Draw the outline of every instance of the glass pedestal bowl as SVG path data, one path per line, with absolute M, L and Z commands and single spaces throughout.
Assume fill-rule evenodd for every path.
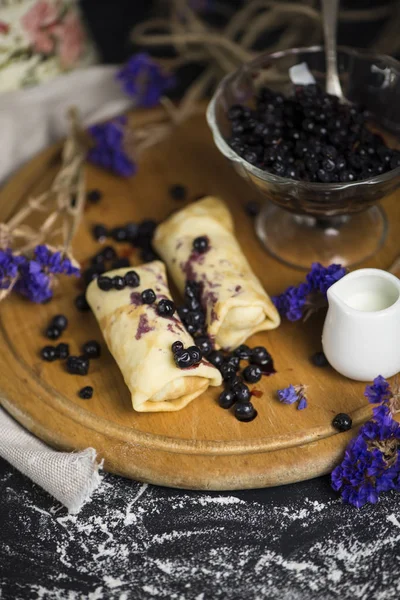
M 256 233 L 265 247 L 273 256 L 292 267 L 308 269 L 314 260 L 326 265 L 334 262 L 347 266 L 355 265 L 372 256 L 384 244 L 388 226 L 384 211 L 376 203 L 392 193 L 400 184 L 400 167 L 366 180 L 347 183 L 315 183 L 284 178 L 256 167 L 241 157 L 229 146 L 230 124 L 227 115 L 228 109 L 236 103 L 252 107 L 257 90 L 264 86 L 289 96 L 293 88 L 288 71 L 292 66 L 305 63 L 319 85 L 325 89 L 325 56 L 322 47 L 292 49 L 272 54 L 263 54 L 222 79 L 208 107 L 207 118 L 217 147 L 232 163 L 237 172 L 256 186 L 265 201 L 256 222 Z M 400 135 L 400 63 L 390 57 L 370 54 L 347 48 L 338 48 L 338 66 L 344 96 L 348 101 L 362 104 L 370 115 L 373 128 L 383 136 L 390 147 L 397 148 Z

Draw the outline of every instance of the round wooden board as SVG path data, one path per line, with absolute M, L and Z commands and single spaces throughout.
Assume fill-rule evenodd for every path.
M 38 352 L 46 342 L 42 332 L 52 315 L 62 312 L 68 316 L 70 325 L 61 340 L 69 343 L 74 354 L 87 339 L 101 340 L 101 334 L 92 313 L 79 313 L 72 302 L 79 291 L 77 282 L 64 278 L 49 305 L 35 305 L 13 296 L 0 305 L 0 403 L 24 426 L 54 447 L 72 450 L 95 446 L 107 470 L 146 482 L 183 488 L 225 490 L 279 485 L 314 477 L 329 472 L 338 460 L 354 431 L 338 434 L 330 425 L 335 413 L 344 412 L 351 414 L 355 428 L 369 416 L 370 408 L 363 396 L 364 384 L 345 379 L 331 369 L 314 367 L 308 358 L 319 348 L 324 314 L 314 316 L 306 323 L 284 323 L 278 330 L 254 336 L 249 343 L 266 345 L 274 357 L 277 373 L 254 386 L 263 392 L 262 397 L 253 399 L 260 416 L 251 423 L 239 423 L 231 413 L 218 407 L 216 400 L 219 390 L 212 388 L 180 412 L 145 414 L 132 411 L 129 392 L 113 359 L 105 347 L 101 359 L 92 361 L 88 377 L 67 375 L 61 362 L 47 363 L 40 360 Z M 103 222 L 111 226 L 148 217 L 162 219 L 181 204 L 169 198 L 168 189 L 171 184 L 181 183 L 188 187 L 190 200 L 208 193 L 222 197 L 232 210 L 240 243 L 253 268 L 271 295 L 302 279 L 303 274 L 285 267 L 266 254 L 256 239 L 251 221 L 243 211 L 244 202 L 257 198 L 257 193 L 233 171 L 214 146 L 201 112 L 176 130 L 169 139 L 148 151 L 140 161 L 138 174 L 127 181 L 87 165 L 87 187 L 102 189 L 104 199 L 97 205 L 88 205 L 74 243 L 74 254 L 83 262 L 100 249 L 89 232 L 94 223 Z M 59 165 L 59 145 L 42 153 L 13 177 L 0 194 L 0 221 L 9 216 L 29 197 L 47 188 Z M 389 236 L 384 247 L 368 265 L 387 269 L 399 252 L 400 216 L 400 197 L 391 197 L 383 203 L 390 221 Z M 309 407 L 303 411 L 280 403 L 275 399 L 276 390 L 291 384 L 308 384 Z M 87 383 L 95 387 L 94 397 L 88 401 L 80 400 L 76 392 Z M 140 113 L 135 119 L 150 119 L 154 113 Z M 139 264 L 138 256 L 134 250 L 131 263 Z M 120 244 L 120 253 L 131 249 Z M 154 363 L 154 378 L 158 367 Z

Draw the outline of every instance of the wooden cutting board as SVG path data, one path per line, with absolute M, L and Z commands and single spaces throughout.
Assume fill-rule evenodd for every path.
M 220 390 L 212 388 L 181 411 L 173 413 L 143 414 L 132 411 L 129 392 L 115 363 L 103 344 L 102 358 L 92 362 L 86 378 L 66 374 L 62 362 L 48 363 L 41 361 L 37 353 L 48 341 L 42 334 L 51 317 L 58 313 L 66 313 L 71 323 L 61 341 L 69 342 L 72 353 L 77 353 L 82 343 L 90 339 L 103 340 L 92 313 L 79 313 L 72 300 L 80 291 L 77 282 L 64 278 L 50 304 L 35 305 L 13 295 L 0 305 L 0 403 L 25 427 L 56 448 L 72 450 L 93 446 L 104 460 L 106 470 L 143 481 L 182 488 L 225 490 L 279 485 L 314 477 L 329 472 L 338 461 L 354 431 L 339 434 L 331 426 L 332 418 L 339 412 L 350 413 L 355 427 L 368 418 L 371 409 L 363 396 L 364 384 L 345 379 L 330 368 L 317 368 L 310 363 L 310 356 L 319 349 L 324 314 L 314 316 L 306 323 L 285 323 L 275 331 L 257 335 L 250 339 L 250 345 L 265 345 L 274 357 L 277 373 L 254 386 L 263 394 L 253 400 L 260 416 L 251 423 L 239 423 L 231 413 L 220 408 L 215 401 Z M 255 236 L 252 222 L 243 209 L 245 202 L 257 198 L 257 192 L 238 176 L 213 145 L 204 117 L 202 112 L 186 122 L 167 140 L 147 152 L 140 161 L 138 174 L 128 180 L 117 178 L 92 166 L 87 165 L 87 188 L 100 188 L 104 199 L 97 205 L 88 205 L 74 243 L 74 254 L 83 262 L 101 248 L 89 233 L 93 224 L 101 222 L 111 226 L 145 218 L 162 219 L 182 204 L 169 198 L 168 186 L 179 182 L 187 186 L 190 199 L 207 194 L 222 196 L 232 210 L 240 243 L 253 268 L 271 295 L 302 279 L 303 274 L 282 265 L 265 253 Z M 12 214 L 27 198 L 45 189 L 56 173 L 59 163 L 59 145 L 39 155 L 14 176 L 0 193 L 0 221 Z M 383 249 L 364 266 L 388 268 L 399 252 L 400 198 L 399 194 L 383 202 L 390 224 L 388 239 Z M 290 384 L 308 384 L 309 407 L 304 411 L 278 403 L 275 391 Z M 96 392 L 90 401 L 81 400 L 77 395 L 79 388 L 91 384 Z M 119 254 L 131 252 L 130 247 L 118 245 Z M 131 264 L 139 264 L 137 253 L 133 251 Z M 149 120 L 153 114 L 145 113 L 136 118 Z

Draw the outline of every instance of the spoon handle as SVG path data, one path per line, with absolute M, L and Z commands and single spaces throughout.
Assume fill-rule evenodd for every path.
M 343 93 L 338 75 L 337 64 L 337 58 L 336 39 L 337 27 L 339 0 L 322 0 L 322 7 L 323 25 L 325 46 L 326 62 L 326 89 L 327 93 L 343 98 Z

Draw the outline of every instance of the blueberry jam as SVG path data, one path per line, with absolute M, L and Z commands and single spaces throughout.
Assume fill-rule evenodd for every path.
M 382 137 L 370 129 L 368 123 L 368 115 L 361 105 L 340 103 L 338 98 L 326 93 L 317 85 L 295 86 L 292 95 L 286 97 L 265 87 L 261 89 L 255 99 L 255 109 L 240 105 L 232 105 L 228 112 L 231 127 L 230 146 L 245 160 L 261 169 L 283 177 L 310 182 L 331 183 L 359 181 L 382 174 L 400 165 L 400 152 L 389 148 Z

